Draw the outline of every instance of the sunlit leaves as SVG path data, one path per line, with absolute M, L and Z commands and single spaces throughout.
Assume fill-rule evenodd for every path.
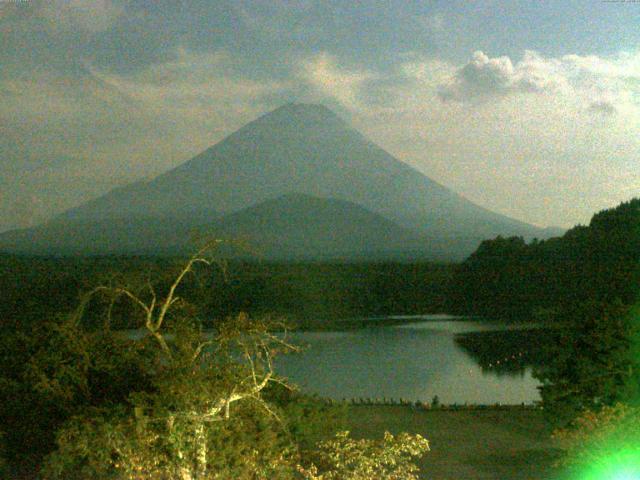
M 368 480 L 373 478 L 383 480 L 417 480 L 419 470 L 414 462 L 414 458 L 419 458 L 429 450 L 429 442 L 421 436 L 403 433 L 395 437 L 387 431 L 383 439 L 378 441 L 366 439 L 358 440 L 351 438 L 348 431 L 337 433 L 334 439 L 322 442 L 319 445 L 317 465 L 313 464 L 307 468 L 299 468 L 305 480 Z

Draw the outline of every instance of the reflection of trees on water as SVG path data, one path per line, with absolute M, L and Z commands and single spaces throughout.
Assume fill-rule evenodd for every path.
M 477 362 L 484 374 L 493 374 L 499 376 L 523 376 L 527 367 L 537 367 L 544 364 L 546 347 L 551 340 L 551 331 L 541 328 L 531 328 L 533 329 L 494 331 L 474 332 L 459 334 L 455 337 L 456 344 Z

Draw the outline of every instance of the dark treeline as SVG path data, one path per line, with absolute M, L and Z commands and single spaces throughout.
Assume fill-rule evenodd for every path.
M 595 215 L 589 226 L 576 226 L 561 237 L 527 243 L 520 237 L 502 238 L 484 241 L 475 252 L 460 265 L 421 263 L 309 262 L 305 263 L 233 262 L 202 275 L 186 279 L 181 293 L 199 306 L 201 319 L 208 322 L 244 311 L 250 314 L 268 314 L 284 316 L 301 326 L 331 325 L 332 320 L 372 316 L 445 312 L 517 320 L 558 320 L 566 312 L 587 301 L 613 304 L 616 300 L 627 306 L 635 301 L 640 278 L 640 200 L 636 199 Z M 149 278 L 158 283 L 171 278 L 182 258 L 97 256 L 93 257 L 47 257 L 0 255 L 0 325 L 14 327 L 40 321 L 48 316 L 76 308 L 81 294 L 99 284 L 126 283 L 143 290 Z M 115 306 L 114 321 L 128 317 Z
M 457 268 L 448 297 L 447 310 L 451 312 L 514 319 L 557 319 L 559 315 L 585 302 L 600 302 L 608 305 L 618 302 L 628 306 L 636 300 L 640 283 L 640 199 L 634 199 L 615 208 L 602 211 L 594 215 L 588 226 L 577 226 L 566 232 L 564 236 L 543 241 L 534 240 L 528 244 L 520 237 L 502 238 L 484 241 L 476 251 Z
M 205 323 L 237 314 L 241 311 L 254 315 L 267 314 L 284 317 L 302 327 L 330 326 L 333 320 L 382 315 L 442 312 L 445 307 L 445 295 L 453 267 L 449 265 L 428 263 L 286 263 L 229 262 L 203 274 L 189 276 L 181 287 L 181 294 L 201 309 L 198 313 Z M 171 278 L 182 259 L 145 257 L 43 257 L 0 255 L 0 284 L 3 300 L 0 304 L 0 324 L 14 328 L 71 310 L 77 306 L 83 293 L 100 284 L 126 283 L 142 291 L 151 278 L 157 288 L 162 289 Z M 114 327 L 128 328 L 130 321 L 123 320 L 132 314 L 115 304 L 113 315 Z
M 524 375 L 526 369 L 531 367 L 538 368 L 549 362 L 549 356 L 548 345 L 553 342 L 555 333 L 552 329 L 544 328 L 525 328 L 516 330 L 485 331 L 457 334 L 455 338 L 456 343 L 466 351 L 479 365 L 484 373 L 491 373 L 499 376 L 504 375 Z
M 550 420 L 564 427 L 585 410 L 598 411 L 617 402 L 640 403 L 640 366 L 638 354 L 640 343 L 640 311 L 638 307 L 640 288 L 640 199 L 634 199 L 615 208 L 596 213 L 588 226 L 578 226 L 568 231 L 563 237 L 526 244 L 521 238 L 499 238 L 483 242 L 477 250 L 456 269 L 447 302 L 449 310 L 460 313 L 492 316 L 515 320 L 526 319 L 552 322 L 554 326 L 547 338 L 530 339 L 527 343 L 541 346 L 539 353 L 543 361 L 537 365 L 534 374 L 542 383 L 540 390 L 543 403 Z M 478 356 L 491 351 L 483 343 L 464 345 Z

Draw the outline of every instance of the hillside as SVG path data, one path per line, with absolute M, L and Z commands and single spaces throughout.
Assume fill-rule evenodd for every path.
M 448 309 L 459 313 L 520 318 L 529 318 L 534 313 L 544 318 L 585 302 L 620 303 L 629 305 L 638 300 L 638 286 L 640 282 L 640 199 L 635 199 L 595 214 L 588 226 L 579 225 L 569 230 L 561 237 L 527 243 L 520 237 L 501 237 L 483 242 L 475 252 L 459 266 L 452 284 Z
M 411 255 L 424 256 L 428 250 L 427 245 L 414 233 L 381 216 L 353 203 L 334 199 L 325 199 L 299 194 L 288 194 L 226 216 L 212 225 L 211 232 L 223 237 L 246 239 L 259 256 L 275 259 L 320 259 L 343 258 L 353 259 L 364 258 L 374 259 Z
M 193 219 L 140 217 L 127 220 L 122 219 L 78 220 L 54 223 L 45 227 L 10 232 L 2 238 L 8 250 L 34 254 L 45 249 L 56 254 L 159 254 L 188 253 L 193 247 L 191 241 L 194 236 L 222 238 L 229 241 L 224 253 L 236 257 L 268 258 L 273 260 L 330 259 L 374 259 L 422 257 L 430 254 L 427 241 L 381 216 L 350 202 L 332 199 L 324 199 L 298 194 L 290 194 L 269 200 L 206 223 L 196 224 Z M 231 247 L 232 243 L 243 243 L 248 249 Z

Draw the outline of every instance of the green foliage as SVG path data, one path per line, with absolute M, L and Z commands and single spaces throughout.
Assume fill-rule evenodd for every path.
M 383 439 L 379 441 L 365 439 L 357 440 L 351 438 L 348 431 L 337 433 L 334 439 L 321 442 L 316 455 L 316 463 L 306 468 L 300 467 L 303 478 L 307 480 L 368 480 L 374 478 L 382 480 L 417 480 L 418 467 L 413 463 L 415 458 L 421 458 L 429 449 L 428 441 L 419 435 L 401 434 L 395 437 L 386 431 Z
M 207 338 L 187 319 L 174 318 L 170 331 L 173 336 L 170 346 L 162 339 L 149 345 L 163 361 L 154 363 L 150 372 L 152 387 L 145 391 L 133 391 L 120 402 L 100 410 L 90 409 L 74 418 L 59 430 L 56 450 L 49 458 L 44 473 L 45 478 L 251 478 L 252 472 L 264 472 L 265 477 L 291 462 L 289 458 L 296 450 L 283 428 L 276 408 L 264 401 L 260 391 L 270 382 L 279 381 L 271 369 L 272 356 L 279 350 L 291 349 L 286 343 L 269 333 L 267 324 L 241 316 L 221 324 L 212 338 Z M 163 335 L 155 326 L 149 328 L 155 341 L 155 334 Z M 171 305 L 172 298 L 167 296 L 160 305 Z
M 115 368 L 131 347 L 154 351 L 155 362 L 140 362 L 150 379 L 150 387 L 143 390 L 132 385 L 126 398 L 119 398 L 110 391 L 110 405 L 81 409 L 57 432 L 57 448 L 49 457 L 43 473 L 45 478 L 214 478 L 253 478 L 251 473 L 261 471 L 268 477 L 296 451 L 283 429 L 276 410 L 261 398 L 260 391 L 271 381 L 278 381 L 271 369 L 271 358 L 280 349 L 290 349 L 283 341 L 269 334 L 266 324 L 240 316 L 221 325 L 214 337 L 208 340 L 186 319 L 173 318 L 171 331 L 173 338 L 168 351 L 163 341 L 152 338 L 149 344 L 126 338 L 121 344 L 113 343 L 110 361 L 101 360 Z M 86 378 L 95 356 L 86 353 L 86 336 L 65 336 L 66 344 L 57 346 L 56 353 L 71 359 L 69 364 L 54 359 L 48 372 L 41 372 L 40 385 L 69 405 L 76 397 L 91 398 L 92 391 Z M 163 302 L 170 304 L 172 299 L 168 296 Z
M 456 271 L 448 300 L 451 310 L 463 313 L 547 322 L 557 328 L 540 356 L 544 358 L 535 374 L 542 382 L 541 394 L 548 417 L 558 424 L 564 425 L 585 409 L 595 410 L 620 400 L 628 399 L 632 390 L 640 394 L 639 361 L 637 337 L 637 322 L 629 312 L 640 296 L 640 199 L 635 199 L 594 215 L 589 226 L 578 226 L 568 231 L 563 237 L 527 244 L 520 238 L 498 238 L 484 242 Z
M 348 318 L 406 313 L 435 313 L 443 311 L 447 284 L 454 266 L 422 262 L 410 263 L 320 263 L 272 263 L 235 261 L 228 264 L 225 270 L 201 269 L 190 274 L 181 284 L 181 295 L 211 327 L 212 320 L 234 316 L 243 311 L 255 318 L 267 314 L 282 315 L 301 321 L 324 321 Z M 165 291 L 181 266 L 180 259 L 164 257 L 58 257 L 12 256 L 0 254 L 0 287 L 3 293 L 3 301 L 0 305 L 0 326 L 23 331 L 59 314 L 72 312 L 79 302 L 78 292 L 87 291 L 97 284 L 116 286 L 126 284 L 134 293 L 140 293 L 152 283 L 156 291 Z M 133 328 L 139 323 L 141 312 L 121 297 L 112 307 L 111 324 L 112 329 Z M 109 298 L 94 298 L 82 319 L 85 326 L 95 329 L 102 325 Z
M 455 273 L 447 299 L 447 309 L 454 312 L 515 319 L 537 315 L 542 319 L 554 320 L 554 314 L 579 303 L 590 301 L 611 303 L 617 299 L 628 306 L 638 298 L 640 282 L 640 199 L 634 199 L 615 208 L 596 213 L 588 227 L 578 226 L 570 230 L 562 237 L 527 244 L 520 237 L 504 238 L 484 241 L 474 253 L 459 266 Z
M 475 252 L 464 261 L 457 269 L 452 283 L 447 301 L 448 310 L 460 313 L 470 313 L 484 315 L 511 317 L 517 317 L 524 314 L 530 306 L 527 296 L 531 293 L 523 281 L 526 276 L 526 266 L 529 255 L 527 246 L 521 237 L 504 238 L 499 235 L 496 239 L 483 241 Z
M 544 406 L 549 418 L 560 425 L 564 425 L 584 410 L 597 410 L 607 405 L 611 405 L 625 398 L 631 385 L 639 381 L 638 360 L 632 357 L 630 347 L 635 328 L 629 309 L 618 301 L 613 304 L 606 304 L 602 302 L 587 302 L 577 305 L 566 313 L 565 328 L 558 330 L 552 344 L 554 354 L 544 365 L 537 370 L 536 375 L 542 382 L 541 393 Z
M 69 316 L 61 315 L 54 319 L 32 327 L 28 334 L 23 331 L 5 331 L 0 346 L 0 418 L 5 429 L 6 459 L 12 462 L 39 464 L 42 456 L 53 448 L 55 431 L 72 415 L 89 406 L 98 406 L 120 402 L 134 390 L 140 391 L 151 387 L 148 373 L 152 360 L 145 346 L 146 342 L 132 342 L 115 332 L 99 331 L 88 332 Z
M 36 392 L 65 407 L 71 412 L 84 405 L 99 405 L 105 402 L 117 403 L 125 399 L 132 390 L 143 390 L 151 388 L 149 374 L 152 364 L 158 360 L 148 348 L 148 341 L 132 342 L 124 334 L 106 330 L 90 332 L 83 328 L 72 318 L 63 318 L 43 324 L 43 333 L 38 346 L 25 366 L 24 379 Z
M 282 417 L 286 423 L 286 428 L 303 457 L 314 451 L 318 442 L 326 440 L 336 432 L 344 429 L 347 422 L 348 408 L 346 404 L 332 404 L 315 397 L 311 396 L 274 384 L 265 393 L 265 399 L 278 406 L 283 413 Z
M 4 432 L 0 430 L 0 475 L 4 478 L 8 478 L 8 464 L 5 458 L 5 451 L 6 449 L 4 439 Z
M 91 410 L 67 423 L 57 436 L 57 449 L 50 455 L 42 472 L 45 479 L 75 479 L 94 478 L 139 479 L 210 478 L 225 479 L 262 478 L 288 478 L 293 471 L 295 449 L 275 418 L 264 414 L 259 406 L 250 404 L 233 407 L 227 421 L 207 419 L 203 412 L 203 402 L 162 392 L 149 398 L 132 400 L 129 404 L 102 411 Z
M 25 372 L 34 389 L 66 407 L 67 419 L 56 432 L 56 448 L 47 458 L 41 473 L 45 479 L 105 478 L 122 479 L 218 479 L 293 478 L 298 460 L 339 420 L 335 410 L 314 400 L 294 394 L 273 370 L 273 357 L 296 348 L 286 342 L 286 330 L 277 336 L 269 332 L 273 326 L 281 330 L 283 326 L 267 320 L 254 320 L 243 314 L 218 323 L 214 332 L 203 333 L 196 309 L 177 295 L 181 282 L 197 263 L 211 263 L 204 257 L 194 256 L 177 274 L 175 280 L 160 291 L 152 285 L 135 291 L 124 286 L 94 288 L 85 298 L 75 315 L 47 326 L 46 342 L 31 357 Z M 104 329 L 94 330 L 83 327 L 82 316 L 90 308 L 92 298 L 107 295 L 109 320 L 114 303 L 123 296 L 142 311 L 141 324 L 147 336 L 137 340 L 110 330 L 111 322 L 104 322 Z

